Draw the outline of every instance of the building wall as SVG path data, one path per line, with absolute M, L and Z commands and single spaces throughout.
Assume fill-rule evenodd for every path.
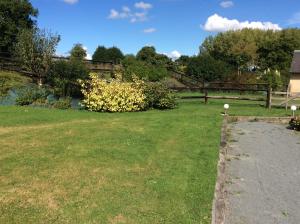
M 297 74 L 293 74 L 291 75 L 290 84 L 290 92 L 293 93 L 300 93 L 300 73 L 295 73 Z

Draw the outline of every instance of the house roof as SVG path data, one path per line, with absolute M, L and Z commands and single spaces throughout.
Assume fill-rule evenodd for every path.
M 293 59 L 290 71 L 292 73 L 300 73 L 300 50 L 295 50 L 294 53 Z

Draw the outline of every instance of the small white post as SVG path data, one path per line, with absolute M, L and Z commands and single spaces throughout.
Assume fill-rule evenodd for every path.
M 291 106 L 292 114 L 293 118 L 295 118 L 295 111 L 297 110 L 297 106 L 293 105 Z
M 227 112 L 230 106 L 228 105 L 230 104 L 225 104 L 224 107 L 224 114 L 227 115 Z

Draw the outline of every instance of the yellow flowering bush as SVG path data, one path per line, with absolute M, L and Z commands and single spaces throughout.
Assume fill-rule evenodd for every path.
M 134 82 L 122 82 L 120 77 L 113 79 L 108 83 L 107 80 L 99 78 L 98 74 L 90 73 L 90 79 L 86 81 L 79 81 L 82 88 L 82 92 L 84 96 L 82 103 L 87 109 L 91 111 L 104 112 L 129 112 L 140 111 L 144 109 L 146 104 L 146 98 L 142 86 L 142 81 L 138 80 L 134 80 Z

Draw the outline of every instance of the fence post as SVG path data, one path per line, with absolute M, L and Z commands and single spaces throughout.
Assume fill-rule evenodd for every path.
M 267 94 L 267 98 L 266 107 L 269 109 L 271 109 L 272 103 L 272 89 L 270 85 L 268 87 Z
M 208 102 L 208 93 L 207 89 L 204 90 L 205 94 L 205 104 L 209 103 Z
M 286 112 L 288 109 L 288 104 L 290 89 L 290 85 L 291 84 L 287 85 L 286 92 L 286 102 L 285 106 L 286 108 Z

